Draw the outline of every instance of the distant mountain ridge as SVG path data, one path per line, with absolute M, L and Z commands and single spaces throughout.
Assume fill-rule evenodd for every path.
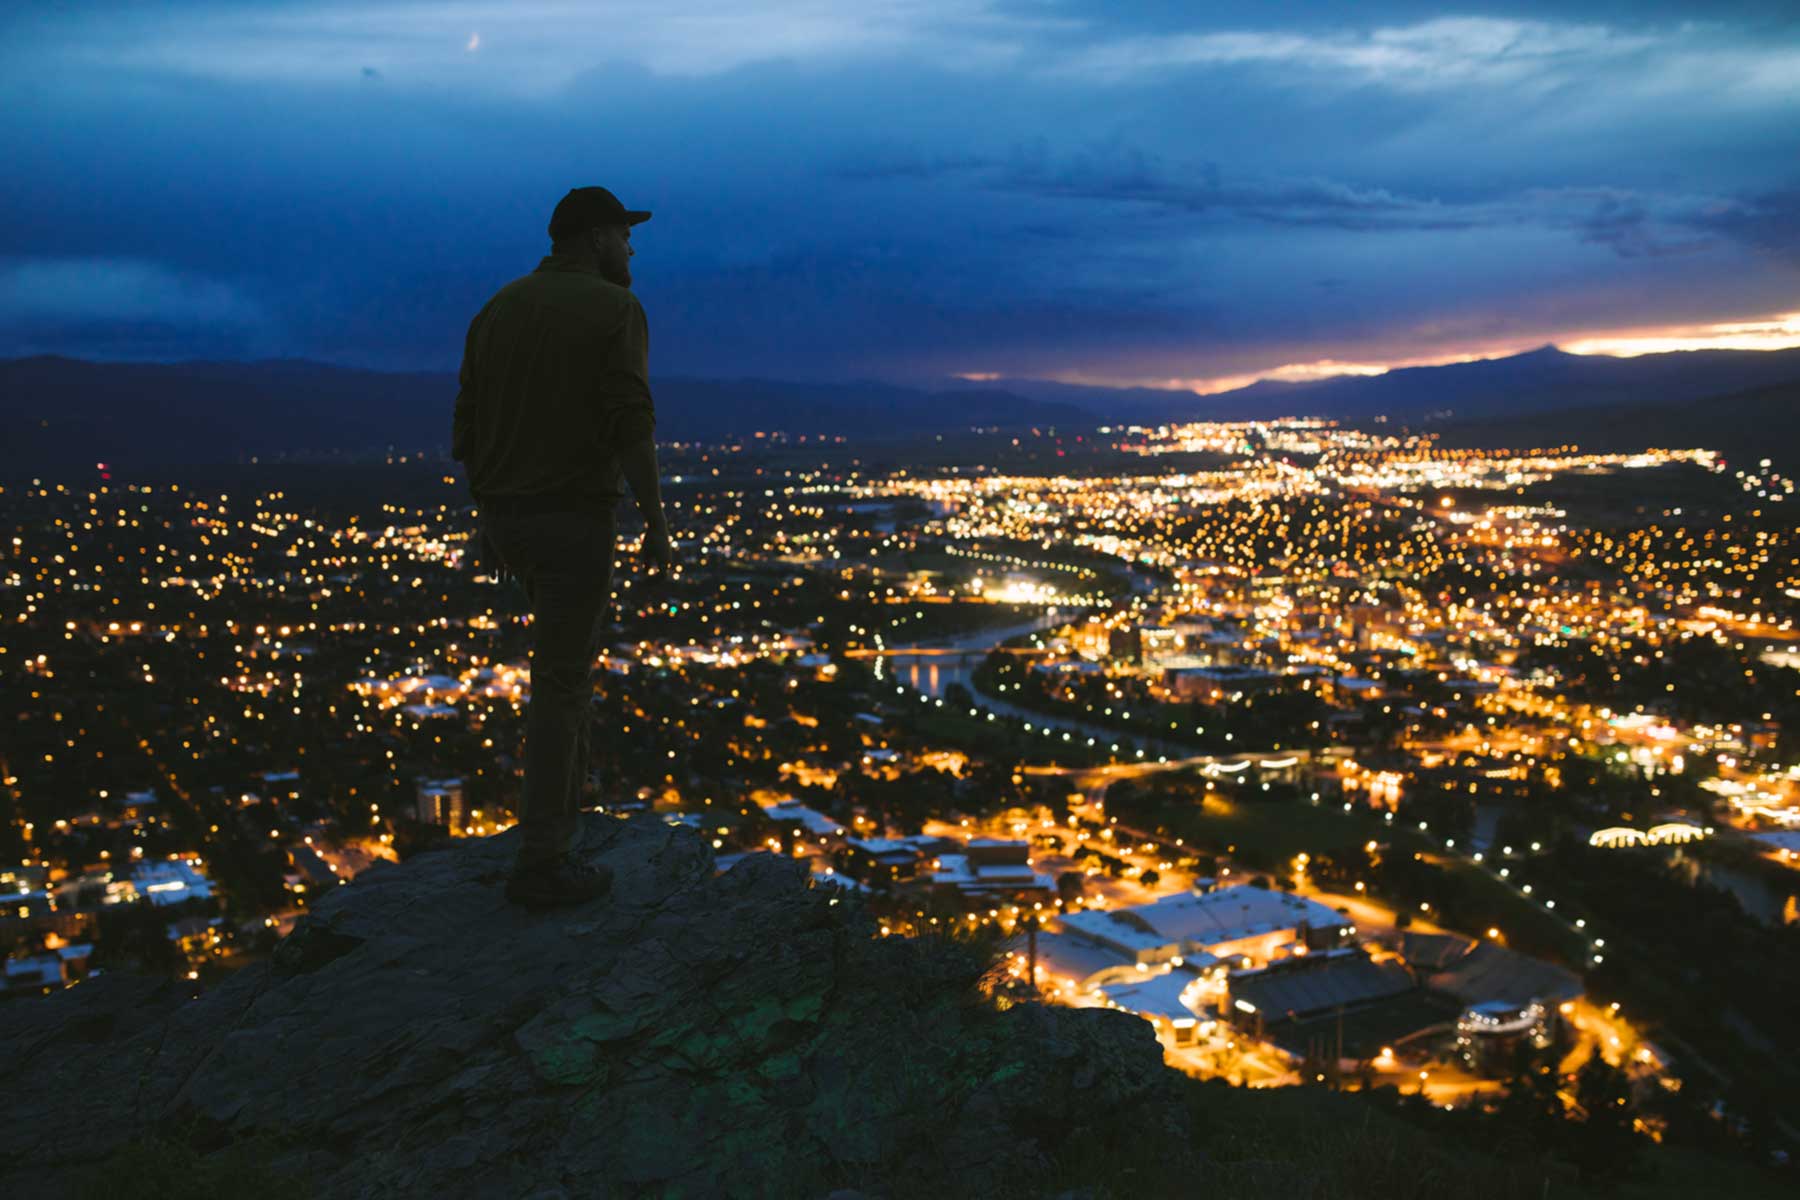
M 1434 367 L 1401 368 L 1379 376 L 1347 376 L 1306 384 L 1303 399 L 1340 419 L 1363 419 L 1380 414 L 1409 417 L 1447 411 L 1454 419 L 1474 419 L 1623 403 L 1670 404 L 1800 379 L 1800 349 L 1776 351 L 1685 351 L 1625 358 L 1570 354 L 1551 345 L 1521 355 Z
M 1109 416 L 1114 420 L 1251 419 L 1281 415 L 1310 415 L 1357 422 L 1380 416 L 1412 422 L 1437 413 L 1450 420 L 1502 419 L 1524 413 L 1613 404 L 1672 404 L 1800 379 L 1800 348 L 1773 351 L 1727 350 L 1676 351 L 1627 358 L 1572 354 L 1550 345 L 1517 355 L 1436 366 L 1398 368 L 1376 376 L 1341 376 L 1306 382 L 1259 381 L 1243 388 L 1203 396 L 1141 388 L 1112 391 Z M 1091 408 L 1098 407 L 1088 396 L 1099 389 L 1022 379 L 1001 379 L 990 384 L 1037 400 L 1059 398 Z
M 1800 379 L 1707 398 L 1703 404 L 1609 404 L 1568 410 L 1548 419 L 1542 414 L 1448 424 L 1438 431 L 1441 446 L 1464 448 L 1534 448 L 1571 442 L 1592 453 L 1630 453 L 1651 448 L 1672 449 L 1706 448 L 1719 452 L 1729 464 L 1753 463 L 1766 457 L 1789 474 L 1800 469 Z
M 1800 350 L 1675 352 L 1627 358 L 1576 355 L 1549 346 L 1511 357 L 1305 382 L 1265 381 L 1211 396 L 1144 388 L 1114 389 L 1027 379 L 969 383 L 939 392 L 873 381 L 821 383 L 664 377 L 654 380 L 660 439 L 716 441 L 773 431 L 866 437 L 1051 425 L 1069 428 L 1192 420 L 1248 420 L 1300 414 L 1361 423 L 1381 416 L 1416 429 L 1541 417 L 1545 428 L 1535 442 L 1572 440 L 1555 432 L 1567 414 L 1610 406 L 1679 405 L 1800 380 Z M 100 461 L 145 466 L 378 453 L 388 448 L 405 453 L 447 451 L 457 380 L 450 372 L 381 372 L 295 359 L 256 362 L 110 363 L 41 355 L 0 362 L 0 474 L 87 468 Z
M 1316 381 L 1300 382 L 1260 380 L 1241 388 L 1201 396 L 1188 390 L 1141 387 L 1114 388 L 1025 378 L 972 381 L 971 388 L 1002 390 L 1039 401 L 1067 403 L 1088 411 L 1098 423 L 1138 423 L 1177 420 L 1245 420 L 1292 415 L 1319 415 L 1308 410 L 1303 414 L 1293 405 Z
M 42 356 L 0 361 L 0 474 L 89 468 L 99 461 L 144 466 L 378 453 L 390 447 L 402 453 L 447 451 L 458 381 L 454 373 L 387 373 L 294 359 L 257 362 L 112 363 Z M 1028 399 L 1000 390 L 930 392 L 880 383 L 825 384 L 673 378 L 655 379 L 659 439 L 718 440 L 777 430 L 798 434 L 891 434 L 948 432 L 976 427 L 1094 423 L 1088 413 L 1068 404 Z

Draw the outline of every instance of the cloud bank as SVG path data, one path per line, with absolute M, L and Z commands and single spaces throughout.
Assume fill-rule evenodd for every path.
M 702 375 L 935 380 L 976 374 L 1113 382 L 1206 381 L 1464 356 L 1566 340 L 1772 321 L 1800 299 L 1800 27 L 1784 5 L 1498 4 L 1450 15 L 1417 3 L 1181 6 L 1125 1 L 779 0 L 751 7 L 714 0 L 321 3 L 316 0 L 138 5 L 102 1 L 77 8 L 28 1 L 0 17 L 0 150 L 12 166 L 0 187 L 0 351 L 173 357 L 295 355 L 376 367 L 454 368 L 468 320 L 495 288 L 537 264 L 549 209 L 567 187 L 599 182 L 658 215 L 637 231 L 636 287 L 651 316 L 656 371 Z

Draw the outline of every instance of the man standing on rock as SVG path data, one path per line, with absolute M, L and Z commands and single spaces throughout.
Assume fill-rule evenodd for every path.
M 628 486 L 645 525 L 642 554 L 646 565 L 667 572 L 675 565 L 659 487 L 652 400 L 647 379 L 648 333 L 644 310 L 630 289 L 631 227 L 650 218 L 650 211 L 629 210 L 605 187 L 571 189 L 555 207 L 548 226 L 553 249 L 532 272 L 504 285 L 475 316 L 468 330 L 454 415 L 452 456 L 465 464 L 470 491 L 478 506 L 482 560 L 520 580 L 532 611 L 531 690 L 527 713 L 524 788 L 517 859 L 506 888 L 507 899 L 533 908 L 583 902 L 607 892 L 611 870 L 572 855 L 588 765 L 595 667 L 609 601 L 621 477 Z

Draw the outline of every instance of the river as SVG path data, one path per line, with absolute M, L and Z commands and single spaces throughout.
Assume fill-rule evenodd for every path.
M 1030 622 L 980 631 L 953 638 L 936 639 L 928 643 L 893 648 L 875 660 L 876 678 L 890 677 L 932 698 L 942 698 L 952 684 L 960 684 L 976 697 L 976 704 L 1000 716 L 1031 723 L 1035 729 L 1048 727 L 1084 740 L 1091 738 L 1096 747 L 1116 748 L 1128 740 L 1143 749 L 1145 756 L 1185 757 L 1194 751 L 1152 737 L 1125 734 L 1105 726 L 1065 717 L 1050 717 L 976 690 L 972 676 L 981 659 L 929 653 L 908 653 L 917 649 L 983 651 L 1012 638 L 1065 624 L 1076 617 L 1051 611 Z

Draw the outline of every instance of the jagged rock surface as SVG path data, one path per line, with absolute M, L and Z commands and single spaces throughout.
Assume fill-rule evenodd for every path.
M 595 816 L 583 828 L 583 853 L 615 868 L 614 895 L 582 907 L 532 914 L 505 904 L 500 887 L 514 847 L 511 833 L 377 868 L 323 899 L 275 955 L 192 1001 L 171 985 L 113 975 L 0 1011 L 0 1077 L 18 1102 L 0 1129 L 0 1194 L 44 1194 L 133 1137 L 176 1130 L 208 1151 L 271 1134 L 282 1144 L 271 1166 L 323 1196 L 822 1197 L 838 1187 L 873 1197 L 1047 1195 L 1069 1185 L 1058 1159 L 1066 1148 L 1124 1158 L 1185 1156 L 1189 1142 L 1175 1083 L 1146 1024 L 1115 1012 L 972 1003 L 957 957 L 902 939 L 872 938 L 869 922 L 787 860 L 758 854 L 715 876 L 709 847 L 694 832 L 643 816 L 626 822 Z

